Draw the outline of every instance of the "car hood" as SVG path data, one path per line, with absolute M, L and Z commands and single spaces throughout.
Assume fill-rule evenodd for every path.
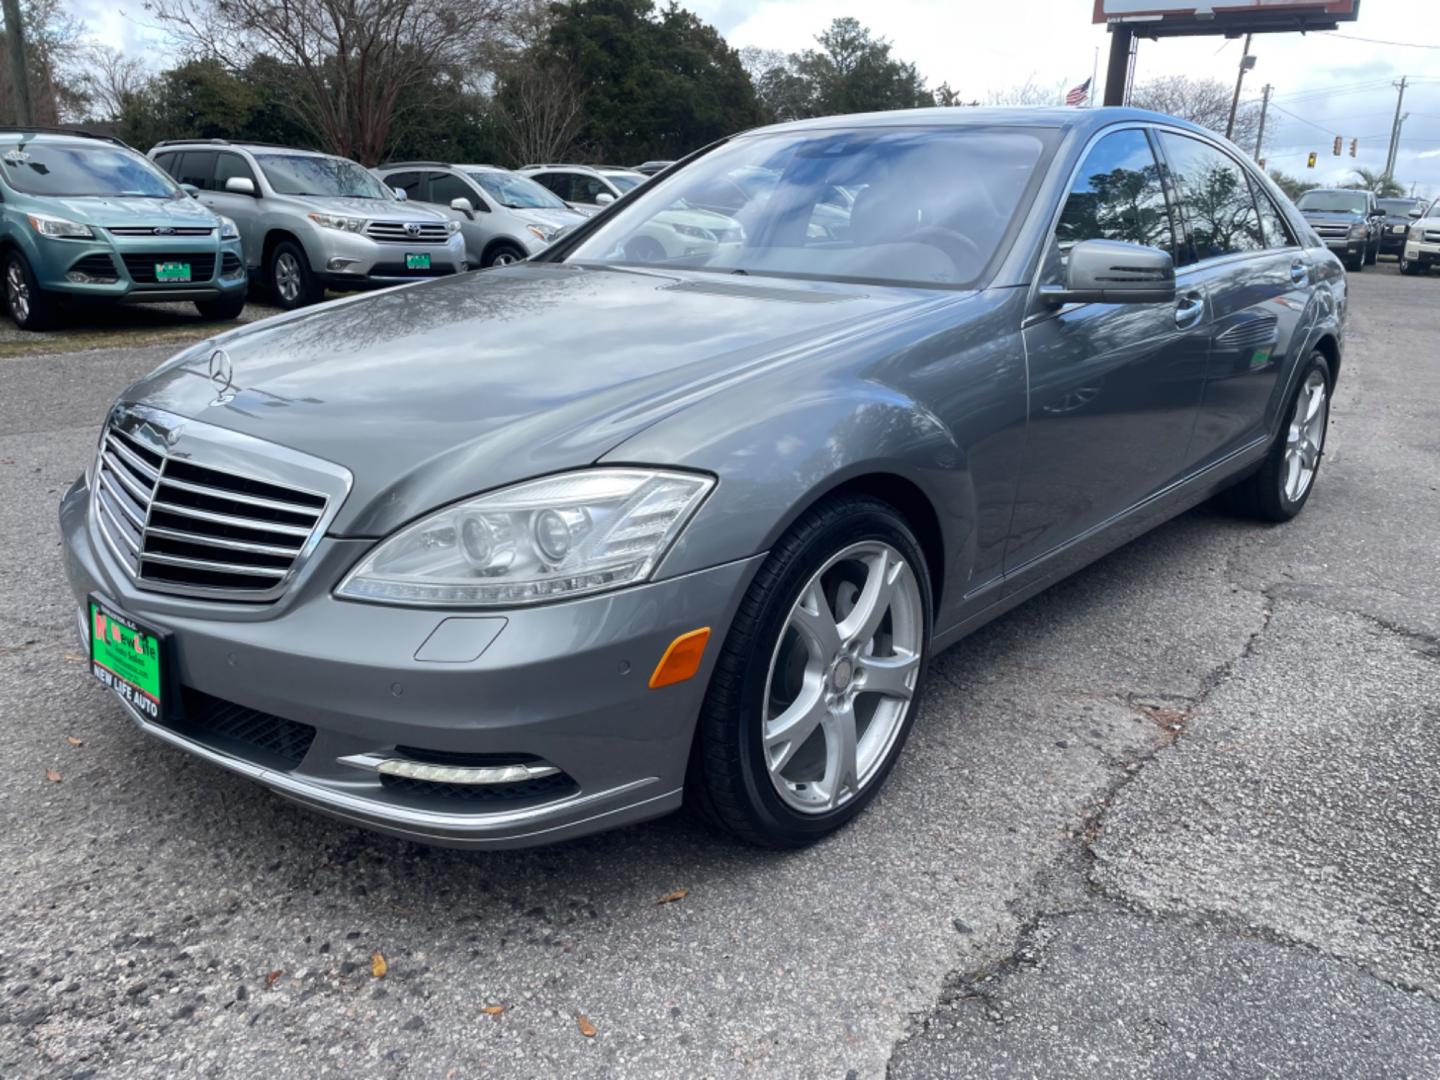
M 1301 209 L 1301 211 L 1307 221 L 1315 222 L 1322 221 L 1353 223 L 1363 223 L 1367 220 L 1364 215 L 1358 213 L 1312 210 Z
M 727 276 L 530 264 L 418 284 L 336 302 L 239 328 L 182 353 L 130 388 L 122 398 L 269 440 L 345 466 L 354 474 L 352 491 L 331 529 L 336 535 L 378 536 L 438 505 L 529 477 L 592 463 L 625 439 L 685 405 L 866 326 L 922 306 L 954 301 L 956 293 L 791 282 L 741 283 Z M 232 398 L 226 401 L 209 376 L 211 355 L 218 346 L 230 356 Z
M 413 206 L 401 201 L 350 197 L 316 196 L 293 196 L 298 199 L 315 207 L 316 211 L 345 216 L 361 217 L 372 220 L 417 221 L 431 222 L 445 219 L 443 214 L 418 206 Z
M 44 211 L 78 222 L 103 226 L 150 227 L 174 226 L 178 227 L 215 226 L 218 221 L 214 213 L 195 199 L 188 197 L 169 199 L 117 196 L 50 197 L 45 200 Z

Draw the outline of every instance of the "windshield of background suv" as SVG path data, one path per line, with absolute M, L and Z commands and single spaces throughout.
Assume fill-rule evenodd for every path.
M 1423 208 L 1423 202 L 1411 199 L 1386 198 L 1377 200 L 1379 208 L 1385 211 L 1388 215 L 1397 216 L 1409 216 L 1414 212 Z
M 482 189 L 486 194 L 506 208 L 515 209 L 567 209 L 566 203 L 550 191 L 534 181 L 522 176 L 500 172 L 476 171 L 468 174 Z
M 169 199 L 184 197 L 183 191 L 167 176 L 142 156 L 119 147 L 99 144 L 92 146 L 32 142 L 10 144 L 0 155 L 0 170 L 11 187 L 26 194 L 58 197 L 121 196 Z
M 1303 194 L 1295 205 L 1302 210 L 1310 210 L 1320 212 L 1366 214 L 1367 201 L 1363 192 L 1326 191 L 1311 191 Z
M 1056 133 L 1049 128 L 974 127 L 893 127 L 772 133 L 737 138 L 670 175 L 650 182 L 630 197 L 625 208 L 566 256 L 576 262 L 626 264 L 645 263 L 715 272 L 888 283 L 959 286 L 975 282 L 1004 245 L 1022 207 L 1027 204 Z
M 342 158 L 302 155 L 258 154 L 254 156 L 271 186 L 280 194 L 363 198 L 394 201 L 394 194 L 363 167 L 354 162 Z

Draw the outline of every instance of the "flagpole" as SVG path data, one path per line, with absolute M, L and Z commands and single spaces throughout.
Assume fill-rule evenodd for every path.
M 1095 107 L 1096 87 L 1096 80 L 1098 77 L 1098 62 L 1099 46 L 1097 45 L 1094 51 L 1094 58 L 1092 66 L 1092 76 L 1089 87 L 1089 107 Z

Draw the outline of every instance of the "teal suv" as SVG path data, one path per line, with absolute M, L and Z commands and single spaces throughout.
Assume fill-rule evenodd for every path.
M 219 320 L 237 317 L 246 302 L 247 273 L 236 223 L 207 209 L 147 159 L 116 140 L 77 133 L 0 128 L 0 254 L 7 310 L 19 328 L 38 331 L 54 323 L 64 300 L 118 303 L 193 301 L 202 317 Z

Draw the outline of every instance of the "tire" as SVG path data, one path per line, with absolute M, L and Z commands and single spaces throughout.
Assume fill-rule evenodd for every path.
M 210 300 L 196 301 L 195 305 L 201 317 L 208 321 L 230 321 L 239 316 L 246 306 L 247 297 L 244 290 L 238 290 L 234 293 Z
M 1403 253 L 1400 255 L 1399 268 L 1401 274 L 1407 276 L 1417 276 L 1424 271 L 1424 267 L 1420 264 L 1408 259 Z
M 629 261 L 641 263 L 654 263 L 663 261 L 666 257 L 665 249 L 660 242 L 650 237 L 634 237 L 625 245 L 624 252 L 625 256 Z
M 274 304 L 286 310 L 293 310 L 316 302 L 321 298 L 322 292 L 303 249 L 293 240 L 281 240 L 271 251 L 266 270 Z
M 923 551 L 904 519 L 889 504 L 867 497 L 835 497 L 807 512 L 774 546 L 746 592 L 716 662 L 697 725 L 686 785 L 686 800 L 702 817 L 738 839 L 773 849 L 799 848 L 823 838 L 860 813 L 877 794 L 903 747 L 923 694 L 932 624 L 931 587 Z M 858 612 L 876 609 L 866 601 L 865 582 L 880 583 L 898 564 L 902 564 L 876 614 L 865 620 Z M 790 713 L 800 719 L 801 736 L 783 743 L 772 730 L 768 751 L 764 729 Z M 841 768 L 848 716 L 857 748 L 848 768 Z M 883 680 L 888 688 L 880 693 L 863 689 Z
M 1366 263 L 1365 252 L 1363 248 L 1359 251 L 1354 253 L 1347 253 L 1344 264 L 1347 270 L 1353 272 L 1363 272 Z
M 525 260 L 528 256 L 523 250 L 513 244 L 505 243 L 498 243 L 484 253 L 482 264 L 483 268 L 488 268 L 508 265 Z
M 56 302 L 54 297 L 40 288 L 24 254 L 13 249 L 4 257 L 4 274 L 6 309 L 18 329 L 29 331 L 40 331 L 50 328 L 54 322 Z
M 1273 523 L 1284 523 L 1299 514 L 1313 491 L 1323 457 L 1333 379 L 1328 361 L 1317 349 L 1306 361 L 1283 413 L 1285 424 L 1259 470 L 1225 492 L 1223 497 L 1228 509 L 1242 516 Z M 1307 409 L 1307 419 L 1298 421 L 1303 404 L 1310 401 L 1316 386 L 1322 391 L 1317 413 Z M 1293 485 L 1292 452 L 1299 454 L 1300 475 L 1304 482 L 1297 488 Z M 1313 450 L 1301 452 L 1296 435 Z M 1309 476 L 1302 476 L 1308 466 Z

